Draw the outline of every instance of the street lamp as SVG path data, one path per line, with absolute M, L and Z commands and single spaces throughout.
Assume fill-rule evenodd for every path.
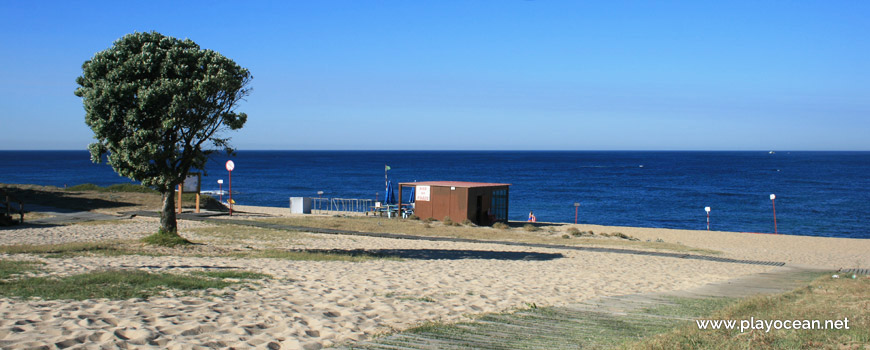
M 223 181 L 222 179 L 218 179 L 217 182 L 219 185 L 219 202 L 222 202 L 222 187 Z
M 770 197 L 769 197 L 772 202 L 773 210 L 774 221 L 775 229 L 775 234 L 778 234 L 777 225 L 776 215 L 775 206 L 775 198 L 776 198 L 775 194 L 770 194 Z
M 318 196 L 319 200 L 321 198 L 323 193 L 325 192 L 322 191 L 317 191 Z
M 575 211 L 575 224 L 577 224 L 578 220 L 578 209 L 580 205 L 579 201 L 574 203 Z
M 710 216 L 711 208 L 708 206 L 704 208 L 707 216 L 707 230 L 710 231 Z

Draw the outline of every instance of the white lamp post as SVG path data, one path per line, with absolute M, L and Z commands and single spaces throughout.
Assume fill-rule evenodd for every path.
M 775 234 L 778 234 L 777 224 L 775 206 L 775 198 L 776 198 L 775 194 L 770 194 L 770 197 L 769 197 L 772 202 L 773 211 L 774 221 L 775 230 Z
M 221 179 L 217 180 L 217 182 L 219 185 L 219 202 L 223 203 L 222 202 L 222 187 L 223 181 L 224 180 Z
M 577 224 L 578 220 L 578 209 L 580 205 L 579 201 L 574 203 L 575 211 L 575 224 Z
M 704 208 L 707 215 L 707 229 L 709 232 L 710 228 L 710 216 L 711 208 L 708 206 Z

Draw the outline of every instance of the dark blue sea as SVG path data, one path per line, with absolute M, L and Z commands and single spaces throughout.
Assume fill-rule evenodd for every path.
M 687 229 L 706 229 L 705 206 L 711 207 L 711 223 L 714 230 L 749 232 L 774 232 L 774 219 L 770 194 L 775 194 L 778 231 L 783 234 L 870 238 L 870 152 L 770 152 L 549 151 L 240 151 L 232 158 L 236 166 L 233 176 L 234 198 L 238 204 L 286 206 L 290 196 L 317 196 L 317 191 L 324 191 L 324 197 L 359 198 L 384 198 L 384 164 L 390 165 L 389 177 L 394 182 L 448 180 L 510 183 L 510 220 L 525 220 L 529 211 L 533 209 L 539 221 L 574 222 L 574 202 L 579 202 L 579 222 L 592 224 Z M 106 185 L 130 181 L 115 174 L 109 166 L 92 164 L 86 151 L 0 151 L 0 183 L 22 183 L 60 186 L 87 183 Z M 211 159 L 203 180 L 203 190 L 218 190 L 217 179 L 227 180 L 224 155 Z

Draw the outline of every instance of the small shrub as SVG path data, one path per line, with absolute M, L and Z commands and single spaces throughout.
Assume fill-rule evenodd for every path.
M 420 219 L 417 215 L 413 214 L 412 214 L 407 218 L 410 220 L 420 220 Z
M 659 238 L 658 237 L 655 241 L 655 242 L 660 243 L 664 243 L 665 241 Z
M 423 226 L 423 227 L 429 229 L 427 228 L 432 228 L 431 224 L 429 222 L 425 222 Z
M 101 187 L 97 185 L 90 183 L 85 183 L 87 184 L 82 184 L 76 185 L 66 188 L 67 191 L 101 191 L 105 190 Z
M 434 218 L 430 217 L 429 217 L 424 220 L 423 221 L 427 223 L 430 223 L 436 221 Z
M 453 221 L 449 216 L 445 216 L 443 223 L 446 226 L 458 226 L 459 224 Z
M 147 244 L 169 247 L 174 247 L 180 245 L 189 245 L 193 243 L 177 234 L 176 232 L 170 232 L 160 229 L 158 232 L 149 236 L 142 238 L 141 241 Z
M 506 230 L 510 228 L 509 225 L 506 224 L 502 222 L 496 222 L 492 227 L 497 229 Z
M 599 235 L 603 237 L 610 237 L 610 234 L 606 233 L 600 233 Z
M 582 234 L 582 232 L 578 229 L 575 227 L 571 227 L 567 229 L 568 234 L 572 235 L 573 236 L 581 236 Z
M 531 232 L 535 232 L 540 230 L 538 227 L 532 224 L 525 224 L 523 227 L 525 231 Z
M 469 226 L 476 226 L 473 222 L 468 219 L 465 219 L 462 223 L 462 225 Z
M 122 192 L 145 193 L 159 193 L 155 190 L 142 185 L 129 183 L 123 183 L 121 184 L 116 184 L 108 186 L 106 190 L 110 192 Z
M 571 238 L 571 236 L 567 234 L 563 234 L 562 237 L 563 239 L 567 239 Z
M 614 232 L 616 233 L 611 233 L 610 237 L 615 237 L 623 239 L 630 239 L 630 237 L 620 232 Z

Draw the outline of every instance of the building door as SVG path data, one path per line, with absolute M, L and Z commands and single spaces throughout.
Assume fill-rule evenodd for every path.
M 479 194 L 476 198 L 476 216 L 475 214 L 476 221 L 475 223 L 479 225 L 485 224 L 482 220 L 482 208 L 483 196 Z

